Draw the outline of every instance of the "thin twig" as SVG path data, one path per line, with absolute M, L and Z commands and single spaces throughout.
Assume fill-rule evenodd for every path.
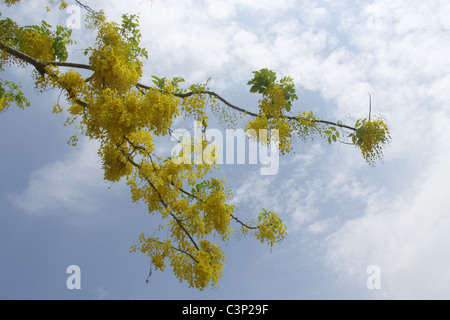
M 76 3 L 87 11 L 95 16 L 99 16 L 100 14 L 100 12 L 94 10 L 85 4 L 82 4 L 80 1 L 76 0 L 75 1 Z

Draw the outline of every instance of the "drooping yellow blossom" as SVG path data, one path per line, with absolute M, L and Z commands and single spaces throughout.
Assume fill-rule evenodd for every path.
M 109 22 L 102 25 L 98 33 L 96 46 L 92 51 L 89 60 L 94 72 L 92 80 L 94 89 L 101 91 L 108 88 L 123 93 L 129 90 L 131 86 L 135 85 L 142 74 L 142 61 L 133 59 L 131 48 L 120 33 L 120 27 L 115 23 Z
M 369 164 L 374 165 L 377 159 L 382 159 L 383 147 L 390 142 L 391 138 L 390 134 L 389 129 L 386 123 L 380 119 L 370 121 L 364 121 L 356 130 L 354 142 L 357 147 L 359 147 L 363 157 Z

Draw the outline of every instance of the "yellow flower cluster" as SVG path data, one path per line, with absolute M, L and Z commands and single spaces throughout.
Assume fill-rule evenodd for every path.
M 164 271 L 165 267 L 165 258 L 172 252 L 171 241 L 170 239 L 165 240 L 161 240 L 157 237 L 153 238 L 148 238 L 142 233 L 139 238 L 139 246 L 132 246 L 130 251 L 135 252 L 139 249 L 141 252 L 150 256 L 152 260 L 152 264 L 156 267 L 154 268 Z
M 74 96 L 78 96 L 78 93 L 83 92 L 87 89 L 86 80 L 81 76 L 79 72 L 71 71 L 69 71 L 63 74 L 56 74 L 60 87 L 65 88 L 67 88 Z M 51 73 L 51 71 L 48 72 Z
M 131 48 L 120 33 L 120 27 L 115 23 L 109 22 L 102 25 L 98 34 L 96 46 L 89 58 L 90 64 L 94 71 L 93 80 L 94 88 L 100 91 L 104 89 L 109 88 L 117 91 L 123 93 L 129 90 L 131 86 L 135 85 L 142 74 L 142 62 L 138 60 L 132 60 Z
M 198 93 L 185 98 L 183 100 L 181 103 L 181 107 L 182 113 L 185 118 L 192 117 L 196 120 L 200 121 L 208 119 L 207 115 L 205 111 L 206 102 L 206 98 L 204 94 Z
M 259 222 L 258 225 L 258 229 L 255 234 L 256 238 L 262 242 L 267 242 L 271 247 L 277 242 L 282 240 L 286 234 L 286 227 L 276 213 L 263 209 L 258 218 Z
M 217 283 L 221 276 L 225 257 L 223 250 L 214 242 L 203 240 L 199 242 L 199 249 L 197 250 L 191 245 L 186 245 L 181 248 L 174 247 L 170 239 L 165 240 L 161 240 L 157 237 L 148 237 L 141 233 L 139 240 L 139 244 L 132 247 L 130 252 L 135 252 L 138 250 L 147 255 L 151 258 L 152 264 L 158 270 L 164 271 L 166 266 L 166 259 L 168 259 L 175 275 L 180 281 L 187 281 L 190 287 L 197 288 L 201 290 L 209 286 L 217 287 Z M 191 251 L 196 253 L 190 254 Z
M 99 154 L 102 159 L 102 165 L 104 172 L 104 176 L 105 180 L 113 182 L 119 181 L 123 177 L 130 174 L 132 170 L 132 166 L 126 159 L 121 151 L 110 144 L 104 146 L 99 150 Z
M 9 102 L 5 96 L 2 96 L 0 99 L 0 112 L 7 108 L 9 106 Z
M 163 135 L 168 134 L 168 131 L 174 120 L 179 114 L 179 98 L 178 98 L 172 94 L 173 87 L 172 89 L 170 82 L 166 86 L 164 92 L 162 92 L 156 89 L 151 89 L 147 91 L 141 105 L 141 116 L 143 121 L 147 123 L 156 135 Z
M 278 119 L 277 124 L 275 128 L 278 129 L 279 141 L 279 150 L 281 154 L 285 154 L 289 152 L 291 150 L 292 134 L 293 129 L 290 123 L 287 119 L 283 119 L 282 118 Z
M 251 121 L 248 122 L 245 129 L 247 133 L 248 132 L 251 139 L 261 141 L 259 142 L 263 144 L 267 144 L 271 141 L 268 140 L 267 131 L 269 129 L 269 123 L 267 118 L 265 114 L 260 114 Z M 264 137 L 260 137 L 263 131 L 264 133 L 264 129 L 266 133 Z
M 200 244 L 201 250 L 197 251 L 195 258 L 199 262 L 195 264 L 195 272 L 193 273 L 194 277 L 189 280 L 190 287 L 203 288 L 207 287 L 211 283 L 213 287 L 217 287 L 217 283 L 220 278 L 222 274 L 223 267 L 223 263 L 225 256 L 223 251 L 216 243 L 208 241 L 201 241 Z
M 284 93 L 284 88 L 278 84 L 272 84 L 265 92 L 259 104 L 259 112 L 257 117 L 247 123 L 246 129 L 252 139 L 257 140 L 261 143 L 265 144 L 276 139 L 279 141 L 279 150 L 281 154 L 287 154 L 291 149 L 292 138 L 294 134 L 304 137 L 312 132 L 311 128 L 315 127 L 315 123 L 311 120 L 315 117 L 310 114 L 305 113 L 301 115 L 294 121 L 285 116 L 284 113 L 287 103 Z M 275 129 L 279 131 L 276 136 L 272 134 Z M 270 137 L 266 141 L 265 139 L 268 133 Z M 265 135 L 262 138 L 261 133 Z M 262 132 L 261 129 L 267 130 Z
M 35 30 L 24 30 L 20 44 L 20 50 L 25 53 L 32 57 L 41 61 L 52 61 L 53 57 L 54 51 L 52 47 L 54 40 L 50 34 L 42 34 Z
M 368 121 L 364 123 L 356 129 L 356 139 L 355 144 L 359 147 L 363 157 L 369 164 L 374 165 L 375 161 L 382 158 L 383 149 L 383 145 L 389 143 L 391 138 L 390 134 L 389 129 L 385 122 L 379 119 L 372 121 Z
M 277 84 L 273 84 L 268 87 L 259 103 L 260 112 L 266 115 L 267 118 L 280 118 L 283 114 L 283 109 L 285 109 L 287 102 L 284 93 L 284 89 L 281 85 Z
M 196 203 L 195 208 L 201 212 L 202 212 L 202 218 L 204 225 L 204 234 L 206 235 L 214 232 L 219 234 L 223 241 L 227 240 L 232 229 L 229 225 L 234 208 L 228 204 L 226 202 L 231 195 L 231 190 L 226 190 L 221 180 L 216 179 L 212 179 L 212 185 L 211 187 L 212 191 L 208 193 L 203 190 L 197 193 L 197 197 L 202 200 Z

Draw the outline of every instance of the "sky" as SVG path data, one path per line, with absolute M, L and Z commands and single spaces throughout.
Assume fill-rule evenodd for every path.
M 104 181 L 95 141 L 82 138 L 76 148 L 66 144 L 76 129 L 62 126 L 66 116 L 51 114 L 52 107 L 60 99 L 59 92 L 35 92 L 29 69 L 8 69 L 0 74 L 0 78 L 21 82 L 32 106 L 24 111 L 12 107 L 0 115 L 0 299 L 450 299 L 450 293 L 450 168 L 447 161 L 450 151 L 450 1 L 298 1 L 234 0 L 194 1 L 154 0 L 104 1 L 86 1 L 93 9 L 103 9 L 111 20 L 119 21 L 122 13 L 140 13 L 142 44 L 149 52 L 141 82 L 151 84 L 151 76 L 165 77 L 182 76 L 189 83 L 205 82 L 210 77 L 210 88 L 234 104 L 253 111 L 257 110 L 258 96 L 250 93 L 246 83 L 252 78 L 252 71 L 267 68 L 294 79 L 299 100 L 295 102 L 292 112 L 314 111 L 319 117 L 352 125 L 356 119 L 367 117 L 370 91 L 372 113 L 385 115 L 392 132 L 392 144 L 385 149 L 383 161 L 371 168 L 354 147 L 342 144 L 328 144 L 325 140 L 297 141 L 291 154 L 279 158 L 279 171 L 273 175 L 260 175 L 261 164 L 223 164 L 219 173 L 228 179 L 240 217 L 254 218 L 262 207 L 278 212 L 288 228 L 288 237 L 271 249 L 252 238 L 233 237 L 225 247 L 226 261 L 219 289 L 195 290 L 177 280 L 170 271 L 153 273 L 146 284 L 150 266 L 149 257 L 128 251 L 142 232 L 153 233 L 159 221 L 157 215 L 149 215 L 144 206 L 132 203 L 129 191 L 124 183 L 111 184 Z M 46 12 L 41 2 L 22 0 L 22 4 L 8 8 L 1 6 L 2 17 L 8 16 L 23 24 L 39 24 L 43 19 L 54 25 L 67 23 L 71 12 Z M 82 25 L 72 33 L 77 43 L 69 48 L 69 61 L 87 62 L 82 50 L 93 43 L 95 36 Z M 72 265 L 80 266 L 81 289 L 68 290 L 66 269 Z M 169 138 L 161 138 L 161 152 L 170 151 L 174 144 Z M 186 128 L 190 123 L 175 123 L 175 127 Z M 370 286 L 375 276 L 378 286 Z M 226 130 L 217 123 L 216 129 Z

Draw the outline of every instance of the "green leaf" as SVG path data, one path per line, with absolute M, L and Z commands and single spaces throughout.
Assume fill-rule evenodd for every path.
M 175 77 L 172 79 L 172 83 L 175 93 L 181 93 L 182 91 L 179 87 L 179 83 L 182 83 L 186 81 L 181 77 Z
M 276 81 L 276 73 L 273 71 L 266 68 L 265 68 L 258 71 L 253 71 L 255 77 L 246 84 L 253 86 L 250 88 L 250 92 L 254 93 L 258 92 L 258 93 L 262 94 L 266 91 L 268 87 Z
M 356 144 L 357 137 L 356 136 L 354 133 L 351 133 L 347 136 L 350 137 L 351 137 L 353 144 Z
M 163 78 L 159 78 L 156 76 L 152 76 L 151 77 L 151 78 L 155 79 L 151 81 L 160 89 L 164 89 L 166 79 L 165 77 Z
M 0 78 L 0 98 L 5 98 L 8 104 L 12 102 L 14 102 L 19 108 L 23 110 L 25 107 L 29 107 L 30 103 L 26 97 L 21 89 L 21 86 L 13 82 L 12 82 L 5 80 L 1 80 Z M 4 111 L 7 108 L 3 108 Z

